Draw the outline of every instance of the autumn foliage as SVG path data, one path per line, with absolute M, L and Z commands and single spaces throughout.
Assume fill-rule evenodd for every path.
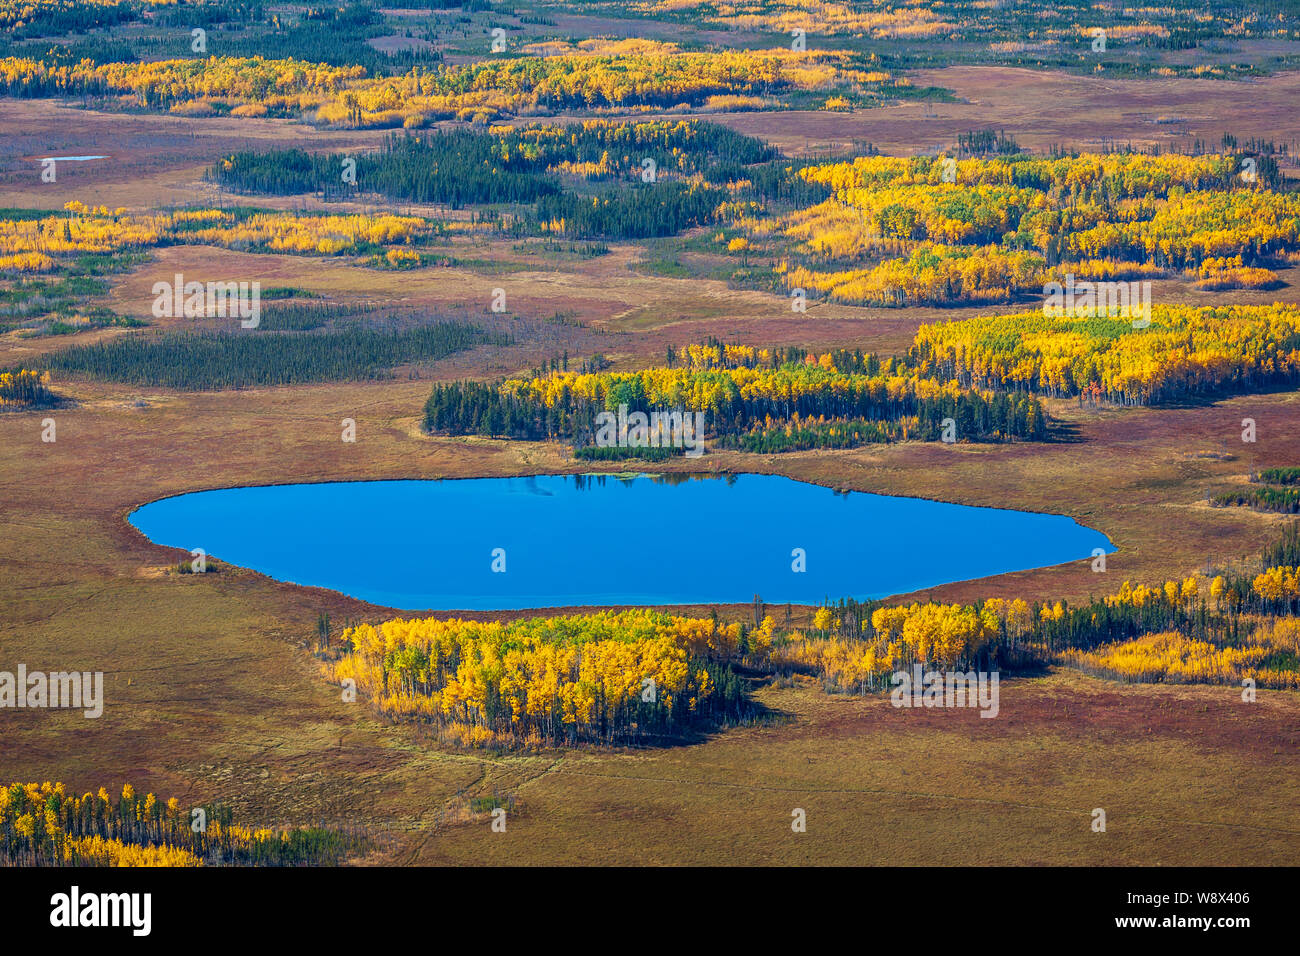
M 50 272 L 82 253 L 102 254 L 154 248 L 160 245 L 180 243 L 206 244 L 242 250 L 325 256 L 377 251 L 393 244 L 406 245 L 431 237 L 436 227 L 423 218 L 388 214 L 316 215 L 273 212 L 267 213 L 196 208 L 141 214 L 73 201 L 66 204 L 66 214 L 27 218 L 0 219 L 0 270 L 21 273 Z
M 330 667 L 333 681 L 348 682 L 380 712 L 392 718 L 432 723 L 445 741 L 468 745 L 505 744 L 535 746 L 586 741 L 612 743 L 679 735 L 700 723 L 743 720 L 751 713 L 731 664 L 764 659 L 771 644 L 772 622 L 748 632 L 742 625 L 665 615 L 646 610 L 521 620 L 508 623 L 429 619 L 395 620 L 350 628 L 343 636 L 351 651 Z
M 755 239 L 768 240 L 771 251 L 789 250 L 775 269 L 788 288 L 801 288 L 840 301 L 887 305 L 1010 301 L 1068 273 L 1098 280 L 1187 269 L 1205 288 L 1268 287 L 1277 279 L 1259 263 L 1300 249 L 1300 195 L 1243 179 L 1240 158 L 1229 154 L 1191 156 L 1112 153 L 1048 158 L 1019 154 L 987 158 L 865 156 L 849 161 L 803 165 L 798 176 L 833 193 L 828 199 L 775 215 L 741 215 L 735 225 Z
M 316 827 L 279 830 L 247 827 L 234 822 L 230 810 L 215 806 L 203 806 L 199 817 L 174 798 L 164 801 L 151 793 L 141 795 L 128 783 L 114 799 L 105 788 L 80 796 L 67 792 L 64 783 L 15 783 L 0 789 L 0 865 L 51 866 L 198 866 L 208 864 L 273 865 L 333 864 L 362 843 L 356 838 Z
M 49 388 L 50 375 L 48 371 L 39 372 L 31 370 L 20 369 L 16 371 L 0 373 L 0 407 L 27 407 L 47 405 L 53 401 L 53 394 Z
M 918 331 L 911 357 L 921 371 L 981 387 L 1021 388 L 1038 393 L 1067 396 L 1095 393 L 1115 402 L 1150 403 L 1221 391 L 1255 390 L 1300 381 L 1300 307 L 1277 303 L 1266 306 L 1154 306 L 1149 326 L 1136 329 L 1131 318 L 1098 314 L 1050 316 L 1040 311 L 923 325 Z
M 568 439 L 580 446 L 590 444 L 598 413 L 625 405 L 635 412 L 655 409 L 705 413 L 707 426 L 722 444 L 761 450 L 908 439 L 929 440 L 940 438 L 944 418 L 951 418 L 962 440 L 1042 439 L 1047 420 L 1038 402 L 1027 396 L 978 391 L 922 372 L 898 360 L 844 351 L 817 354 L 789 350 L 728 346 L 720 342 L 684 348 L 675 366 L 630 372 L 576 372 L 559 370 L 487 384 L 467 382 L 436 386 L 426 405 L 426 428 L 454 434 L 475 433 L 537 439 Z
M 759 93 L 830 89 L 851 84 L 875 89 L 893 85 L 887 72 L 859 69 L 844 54 L 830 51 L 752 50 L 683 53 L 672 44 L 659 44 L 648 51 L 626 52 L 600 45 L 554 56 L 501 57 L 464 64 L 417 67 L 400 76 L 370 76 L 364 67 L 256 57 L 225 57 L 97 64 L 87 59 L 74 64 L 12 56 L 0 59 L 0 88 L 12 96 L 119 96 L 137 107 L 203 115 L 257 105 L 276 115 L 305 116 L 322 125 L 361 127 L 419 127 L 431 121 L 454 118 L 484 122 L 501 115 L 552 110 L 581 110 L 704 104 L 716 96 L 750 96 Z

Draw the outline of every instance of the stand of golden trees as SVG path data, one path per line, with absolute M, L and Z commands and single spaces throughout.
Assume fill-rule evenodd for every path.
M 1243 171 L 1240 156 L 1145 155 L 1126 153 L 1040 158 L 1021 154 L 998 158 L 860 157 L 852 161 L 812 164 L 797 170 L 802 179 L 832 192 L 831 198 L 775 217 L 739 214 L 734 223 L 753 240 L 770 240 L 790 252 L 775 268 L 788 288 L 804 288 L 840 301 L 889 305 L 1008 301 L 1071 274 L 1081 279 L 1117 279 L 1185 269 L 1208 288 L 1267 287 L 1278 278 L 1257 263 L 1300 250 L 1300 194 L 1269 189 Z
M 64 783 L 13 783 L 0 790 L 0 865 L 51 866 L 197 866 L 207 864 L 265 865 L 334 864 L 363 841 L 337 832 L 314 828 L 279 830 L 247 827 L 234 823 L 229 811 L 216 806 L 203 807 L 199 818 L 173 798 L 163 801 L 152 794 L 139 794 L 127 783 L 115 800 L 105 788 L 80 796 L 67 792 Z
M 389 214 L 317 215 L 274 212 L 248 214 L 212 209 L 179 210 L 167 213 L 131 214 L 124 209 L 110 210 L 105 207 L 89 207 L 75 200 L 66 204 L 67 214 L 30 219 L 0 219 L 0 270 L 22 273 L 51 272 L 60 267 L 61 261 L 85 253 L 109 253 L 152 248 L 163 244 L 195 243 L 242 249 L 312 255 L 331 255 L 371 251 L 390 244 L 406 245 L 432 236 L 436 225 L 422 218 Z
M 1126 681 L 1188 683 L 1239 683 L 1246 679 L 1255 680 L 1258 686 L 1300 687 L 1300 673 L 1293 669 L 1261 672 L 1259 666 L 1279 655 L 1300 655 L 1300 623 L 1293 618 L 1267 622 L 1242 647 L 1221 646 L 1172 631 L 1149 634 L 1133 640 L 1106 645 L 1095 650 L 1069 650 L 1062 655 L 1063 662 L 1093 674 Z
M 989 303 L 1007 301 L 1020 292 L 1041 285 L 1044 276 L 1043 259 L 1035 253 L 1023 251 L 1004 252 L 995 246 L 972 247 L 952 246 L 924 242 L 915 246 L 907 256 L 885 259 L 875 266 L 860 269 L 832 270 L 784 264 L 777 268 L 778 275 L 783 273 L 786 286 L 819 293 L 836 301 L 859 302 L 898 306 L 927 302 Z
M 533 439 L 562 439 L 589 446 L 599 413 L 626 405 L 632 412 L 665 411 L 703 412 L 707 429 L 724 442 L 756 450 L 786 450 L 794 431 L 813 421 L 870 441 L 933 440 L 941 436 L 944 419 L 953 419 L 959 440 L 1041 440 L 1046 435 L 1046 417 L 1038 401 L 1030 397 L 973 389 L 914 368 L 899 360 L 846 352 L 817 355 L 762 350 L 771 365 L 684 366 L 625 372 L 578 372 L 557 370 L 493 383 L 459 382 L 436 386 L 425 406 L 425 425 L 429 430 L 456 434 L 475 433 Z M 844 435 L 807 435 L 799 441 L 842 447 Z
M 1198 289 L 1212 291 L 1243 288 L 1248 289 L 1272 289 L 1282 284 L 1277 273 L 1265 268 L 1244 266 L 1240 255 L 1230 257 L 1210 258 L 1202 262 L 1197 272 L 1199 279 L 1195 284 Z
M 237 222 L 226 222 L 206 228 L 189 231 L 178 237 L 187 241 L 233 248 L 250 247 L 269 251 L 314 255 L 334 255 L 392 243 L 408 243 L 430 234 L 430 224 L 422 218 L 389 214 L 368 214 L 304 216 L 281 213 L 260 213 Z
M 1012 648 L 1031 634 L 1035 616 L 1029 605 L 1020 600 L 990 599 L 978 605 L 914 604 L 906 606 L 866 608 L 861 614 L 857 627 L 844 627 L 849 615 L 835 616 L 830 608 L 820 609 L 810 634 L 795 632 L 778 641 L 770 656 L 777 671 L 804 671 L 814 673 L 826 688 L 837 692 L 862 693 L 887 687 L 890 674 L 921 662 L 932 668 L 969 666 L 979 662 L 986 667 L 997 662 L 999 642 Z
M 532 746 L 589 741 L 609 743 L 684 733 L 699 721 L 739 721 L 750 713 L 731 663 L 764 661 L 771 645 L 773 624 L 770 618 L 757 628 L 661 614 L 644 609 L 619 612 L 499 622 L 427 619 L 395 620 L 350 628 L 343 635 L 351 650 L 329 668 L 334 682 L 354 681 L 354 688 L 385 716 L 435 723 L 443 740 L 468 745 L 499 743 Z
M 342 67 L 296 60 L 226 57 L 98 64 L 86 59 L 73 66 L 14 56 L 0 59 L 0 87 L 13 96 L 117 96 L 136 107 L 201 113 L 255 106 L 236 115 L 307 115 L 322 124 L 356 127 L 417 127 L 448 117 L 486 121 L 500 114 L 545 110 L 583 110 L 704 104 L 714 96 L 751 96 L 846 87 L 884 89 L 896 83 L 886 72 L 860 69 L 847 55 L 834 51 L 752 50 L 682 52 L 674 44 L 660 44 L 648 52 L 599 52 L 600 46 L 555 56 L 498 57 L 465 64 L 418 68 L 397 77 L 368 76 L 363 66 Z
M 19 369 L 18 371 L 0 373 L 0 407 L 28 407 L 48 405 L 53 401 L 53 394 L 49 388 L 50 372 Z
M 987 669 L 1061 663 L 1116 680 L 1230 683 L 1252 680 L 1259 688 L 1300 689 L 1300 540 L 1300 525 L 1292 525 L 1261 557 L 1259 574 L 1194 575 L 1153 586 L 1124 583 L 1117 592 L 1072 608 L 1064 601 L 1029 604 L 1022 600 L 988 599 L 969 606 L 926 603 L 890 607 L 846 601 L 819 609 L 809 632 L 778 632 L 768 659 L 775 673 L 803 672 L 815 676 L 830 691 L 864 693 L 887 686 L 891 673 L 922 662 L 928 668 Z
M 1278 303 L 1267 306 L 1154 306 L 1149 326 L 1134 328 L 1136 317 L 1099 314 L 1049 316 L 1040 311 L 923 325 L 918 330 L 911 358 L 920 372 L 985 387 L 1022 388 L 1033 392 L 1072 396 L 1095 390 L 1109 400 L 1127 403 L 1156 402 L 1224 390 L 1242 391 L 1295 382 L 1300 378 L 1300 306 Z
M 1252 579 L 1190 577 L 1151 587 L 1125 582 L 1119 592 L 1074 608 L 1063 602 L 1030 605 L 1021 600 L 989 599 L 970 606 L 929 603 L 874 608 L 849 602 L 837 609 L 821 608 L 809 633 L 778 634 L 769 658 L 775 671 L 812 673 L 832 692 L 861 693 L 888 687 L 890 674 L 919 662 L 932 669 L 995 669 L 1035 663 L 1062 663 L 1110 678 L 1130 681 L 1236 683 L 1248 678 L 1261 687 L 1300 688 L 1300 620 L 1292 616 L 1300 605 L 1300 571 L 1293 567 L 1273 567 Z

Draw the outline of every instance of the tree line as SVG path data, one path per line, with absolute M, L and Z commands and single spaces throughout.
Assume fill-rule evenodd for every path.
M 761 710 L 749 697 L 735 666 L 762 658 L 771 641 L 772 621 L 756 629 L 635 609 L 616 612 L 522 619 L 509 622 L 429 619 L 397 620 L 351 627 L 343 633 L 344 652 L 328 668 L 334 682 L 349 681 L 384 716 L 435 724 L 443 741 L 466 745 L 544 746 L 579 743 L 630 744 L 683 736 L 700 729 L 752 720 Z
M 349 854 L 365 848 L 369 842 L 357 832 L 309 826 L 283 830 L 247 827 L 236 822 L 230 808 L 216 803 L 184 808 L 178 799 L 159 800 L 153 793 L 139 794 L 127 783 L 115 800 L 104 787 L 79 797 L 67 791 L 64 783 L 15 783 L 0 789 L 0 865 L 37 866 L 169 866 L 236 865 L 250 866 L 335 865 Z
M 52 368 L 130 384 L 197 390 L 215 390 L 389 377 L 396 366 L 431 362 L 482 344 L 505 345 L 508 337 L 463 324 L 446 321 L 402 330 L 355 328 L 310 332 L 188 331 L 122 336 L 104 342 L 75 346 L 51 354 L 47 362 Z
M 752 190 L 757 194 L 800 196 L 825 191 L 777 164 L 773 147 L 714 123 L 657 121 L 640 123 L 591 121 L 569 126 L 530 126 L 517 129 L 488 131 L 457 129 L 424 135 L 391 135 L 378 151 L 353 158 L 355 177 L 344 178 L 344 154 L 313 154 L 299 149 L 239 152 L 216 162 L 205 174 L 208 179 L 235 191 L 288 195 L 315 192 L 329 199 L 376 191 L 387 198 L 460 207 L 485 204 L 537 204 L 501 223 L 502 231 L 520 236 L 544 232 L 572 238 L 643 238 L 665 236 L 712 220 L 716 207 L 728 197 L 721 189 L 687 183 L 681 180 L 702 172 L 710 182 L 727 182 L 716 177 L 719 168 L 738 179 L 753 177 Z M 567 188 L 564 175 L 591 183 L 622 179 L 628 185 L 596 194 Z
M 1048 420 L 1040 403 L 1030 395 L 975 391 L 926 377 L 898 361 L 843 351 L 818 356 L 772 349 L 722 354 L 723 367 L 709 365 L 712 349 L 704 348 L 692 358 L 691 347 L 681 353 L 686 365 L 633 372 L 578 373 L 553 370 L 538 375 L 490 383 L 467 381 L 436 384 L 425 406 L 425 427 L 432 432 L 497 435 L 534 440 L 569 440 L 578 448 L 593 444 L 600 414 L 626 406 L 629 413 L 660 411 L 704 412 L 708 429 L 720 444 L 756 450 L 822 446 L 791 441 L 795 429 L 825 426 L 854 436 L 854 443 L 907 438 L 940 438 L 946 440 L 1043 440 Z

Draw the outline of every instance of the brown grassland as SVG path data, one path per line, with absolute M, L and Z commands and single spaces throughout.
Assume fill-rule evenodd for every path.
M 175 573 L 181 552 L 153 545 L 126 523 L 133 508 L 166 495 L 236 485 L 360 479 L 458 477 L 621 470 L 573 461 L 554 444 L 427 437 L 418 426 L 431 377 L 196 394 L 56 378 L 67 408 L 0 415 L 0 665 L 105 671 L 104 717 L 8 711 L 0 719 L 0 770 L 7 779 L 64 780 L 75 791 L 130 780 L 137 789 L 230 803 L 244 819 L 365 823 L 381 836 L 371 861 L 429 864 L 804 864 L 1278 864 L 1294 862 L 1300 843 L 1300 695 L 1266 689 L 1248 709 L 1234 687 L 1123 685 L 1060 670 L 1004 682 L 1000 720 L 980 720 L 976 711 L 897 711 L 883 698 L 830 697 L 811 684 L 760 687 L 756 695 L 779 719 L 676 748 L 499 754 L 440 750 L 407 726 L 389 726 L 324 682 L 310 652 L 316 615 L 376 620 L 390 613 L 331 592 L 293 586 L 238 567 L 202 576 Z M 1065 514 L 1108 535 L 1117 548 L 1103 576 L 1083 562 L 931 589 L 920 597 L 959 601 L 988 596 L 1078 600 L 1254 554 L 1276 533 L 1279 519 L 1240 509 L 1209 509 L 1204 500 L 1260 466 L 1300 465 L 1300 393 L 1273 393 L 1176 408 L 1090 409 L 1055 401 L 1060 440 L 1043 445 L 896 445 L 772 456 L 721 452 L 655 469 L 774 473 L 840 488 Z M 106 302 L 124 314 L 146 314 L 155 277 L 209 268 L 337 297 L 481 313 L 494 286 L 509 288 L 511 310 L 531 317 L 566 311 L 582 321 L 583 355 L 602 350 L 623 367 L 662 360 L 665 347 L 711 335 L 743 342 L 901 350 L 920 322 L 977 311 L 819 306 L 794 317 L 780 298 L 711 280 L 658 278 L 630 270 L 641 250 L 615 245 L 609 256 L 575 263 L 423 269 L 397 276 L 324 260 L 179 246 L 158 250 L 151 265 L 115 279 Z M 852 114 L 735 114 L 724 121 L 795 151 L 862 138 L 887 151 L 918 152 L 974 126 L 1004 126 L 1026 146 L 1099 145 L 1085 128 L 1116 128 L 1105 116 L 1187 115 L 1187 136 L 1300 136 L 1296 75 L 1269 77 L 1250 87 L 1201 80 L 1088 80 L 972 66 L 916 79 L 953 89 L 969 103 L 891 107 Z M 277 120 L 196 120 L 74 112 L 46 101 L 0 100 L 0 205 L 58 208 L 68 199 L 140 208 L 212 197 L 198 177 L 213 155 L 255 140 L 337 148 L 375 143 L 381 134 L 318 132 Z M 479 349 L 439 363 L 436 377 L 493 376 L 546 359 L 548 351 L 525 336 L 510 350 Z M 1159 301 L 1297 301 L 1296 269 L 1278 292 L 1207 295 L 1170 281 Z M 34 156 L 100 151 L 114 155 L 40 186 Z M 61 341 L 0 335 L 0 367 L 32 362 Z M 497 795 L 516 800 L 507 835 L 493 834 L 470 800 Z M 514 263 L 509 243 L 490 243 L 474 255 Z M 792 808 L 808 810 L 808 834 L 790 833 Z M 338 441 L 340 419 L 357 420 L 357 444 Z M 1258 443 L 1240 442 L 1242 418 L 1258 421 Z M 57 418 L 57 443 L 41 442 L 41 419 Z M 1090 832 L 1092 808 L 1106 808 L 1107 833 Z M 1169 128 L 1134 118 L 1134 128 L 1159 138 Z

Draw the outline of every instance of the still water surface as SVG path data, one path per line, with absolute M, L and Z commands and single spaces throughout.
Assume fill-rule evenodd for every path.
M 144 505 L 129 516 L 132 524 L 157 544 L 192 550 L 293 583 L 333 589 L 372 603 L 407 610 L 492 610 L 586 605 L 741 603 L 759 594 L 766 603 L 819 603 L 825 599 L 881 597 L 957 581 L 1089 558 L 1095 549 L 1114 550 L 1106 537 L 1065 517 L 833 490 L 777 476 L 694 477 L 637 475 L 349 482 L 220 489 L 182 495 Z M 806 570 L 795 572 L 800 548 Z

